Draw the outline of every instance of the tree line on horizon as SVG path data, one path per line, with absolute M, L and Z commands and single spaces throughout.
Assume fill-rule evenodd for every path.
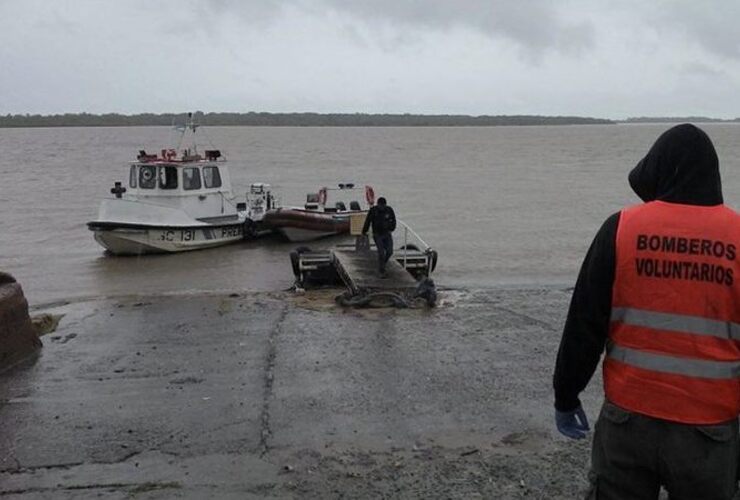
M 706 123 L 736 123 L 740 122 L 740 117 L 732 119 L 723 119 L 700 116 L 687 116 L 683 117 L 633 117 L 625 119 L 624 122 L 629 123 Z
M 355 126 L 468 126 L 545 125 L 612 124 L 617 122 L 611 120 L 576 116 L 502 115 L 495 116 L 395 114 L 337 113 L 277 113 L 259 112 L 237 113 L 209 113 L 197 112 L 193 114 L 194 123 L 210 126 L 327 126 L 332 127 Z M 52 127 L 116 127 L 139 126 L 171 126 L 186 123 L 187 113 L 144 113 L 128 115 L 115 113 L 98 114 L 84 113 L 66 113 L 49 115 L 29 114 L 14 114 L 0 115 L 0 128 Z
M 631 117 L 624 120 L 615 120 L 574 116 L 510 115 L 448 115 L 343 113 L 280 113 L 258 112 L 236 113 L 206 113 L 198 111 L 192 115 L 195 122 L 202 125 L 215 126 L 321 126 L 333 127 L 354 126 L 362 127 L 383 126 L 507 126 L 612 124 L 619 123 L 740 123 L 740 118 L 722 119 L 700 116 L 670 117 Z M 31 114 L 14 114 L 0 115 L 0 128 L 65 127 L 119 127 L 142 126 L 170 126 L 186 123 L 187 113 L 142 113 L 129 115 L 114 113 L 97 114 L 85 113 L 66 113 L 49 115 Z

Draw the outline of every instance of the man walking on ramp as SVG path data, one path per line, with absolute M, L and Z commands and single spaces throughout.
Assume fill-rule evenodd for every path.
M 740 215 L 723 204 L 718 159 L 709 137 L 693 125 L 679 125 L 665 132 L 628 176 L 631 187 L 645 203 L 629 207 L 608 218 L 597 234 L 585 258 L 573 294 L 557 358 L 554 379 L 556 425 L 559 431 L 570 438 L 583 438 L 590 427 L 578 397 L 591 378 L 605 349 L 603 372 L 605 400 L 594 432 L 589 499 L 657 499 L 662 485 L 673 499 L 731 499 L 737 494 L 738 446 L 738 416 L 740 409 L 740 268 L 737 255 L 740 244 Z
M 363 227 L 362 234 L 365 235 L 372 224 L 373 238 L 376 246 L 378 257 L 379 273 L 380 277 L 385 277 L 385 267 L 393 252 L 393 242 L 392 233 L 396 228 L 396 218 L 393 209 L 387 205 L 387 201 L 383 196 L 377 199 L 377 205 L 371 207 L 368 213 Z

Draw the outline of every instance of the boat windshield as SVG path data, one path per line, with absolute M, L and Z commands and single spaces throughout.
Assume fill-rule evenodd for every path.
M 200 172 L 199 168 L 195 167 L 187 167 L 183 169 L 183 189 L 188 190 L 193 190 L 201 188 L 201 179 Z
M 156 166 L 152 165 L 143 165 L 139 167 L 139 187 L 145 189 L 154 189 L 156 186 Z
M 176 189 L 178 186 L 177 175 L 177 171 L 176 167 L 172 166 L 159 166 L 159 189 Z
M 222 183 L 218 167 L 214 166 L 207 166 L 203 168 L 203 177 L 204 183 L 206 188 L 216 188 L 221 187 Z

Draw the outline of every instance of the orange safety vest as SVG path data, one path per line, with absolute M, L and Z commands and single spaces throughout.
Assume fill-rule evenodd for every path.
M 655 201 L 623 209 L 620 216 L 616 239 L 616 264 L 607 352 L 603 365 L 605 393 L 608 400 L 628 410 L 661 419 L 690 424 L 715 424 L 736 418 L 740 412 L 740 254 L 740 215 L 723 205 L 707 207 Z

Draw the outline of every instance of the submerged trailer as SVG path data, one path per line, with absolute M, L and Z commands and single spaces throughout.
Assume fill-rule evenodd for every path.
M 360 235 L 365 214 L 357 214 L 352 217 L 351 234 L 356 238 L 354 243 L 336 245 L 330 249 L 314 251 L 306 247 L 300 247 L 290 254 L 291 262 L 296 280 L 295 286 L 297 290 L 329 284 L 344 284 L 348 290 L 337 298 L 339 304 L 359 306 L 381 303 L 405 307 L 420 297 L 431 307 L 436 303 L 436 289 L 430 276 L 436 267 L 438 254 L 403 221 L 398 221 L 398 227 L 402 231 L 396 231 L 396 237 L 403 235 L 399 245 L 386 265 L 385 278 L 378 275 L 377 250 L 366 236 Z

